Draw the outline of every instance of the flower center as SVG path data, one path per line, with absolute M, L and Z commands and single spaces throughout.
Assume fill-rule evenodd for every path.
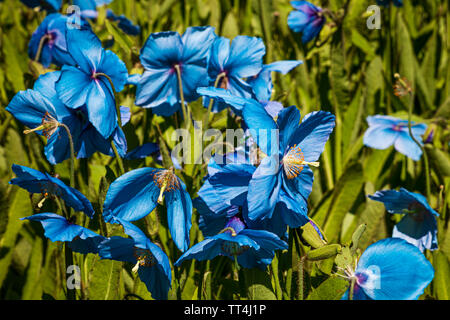
M 169 168 L 171 169 L 158 171 L 154 176 L 154 182 L 160 190 L 160 193 L 158 199 L 158 203 L 161 204 L 163 203 L 164 195 L 165 191 L 169 192 L 180 189 L 180 182 L 179 182 L 177 177 L 174 173 L 174 168 Z
M 297 177 L 302 171 L 305 165 L 310 165 L 315 167 L 319 167 L 319 162 L 306 162 L 304 158 L 304 154 L 299 146 L 295 145 L 289 149 L 289 150 L 285 155 L 282 160 L 283 167 L 285 172 L 288 179 L 293 179 Z
M 410 214 L 411 218 L 415 221 L 417 222 L 421 222 L 424 220 L 426 211 L 424 207 L 418 202 L 414 202 L 409 205 L 407 211 L 406 209 L 406 213 Z
M 41 121 L 41 125 L 33 129 L 24 131 L 24 134 L 28 134 L 33 132 L 42 130 L 42 134 L 48 139 L 56 130 L 60 125 L 60 123 L 51 115 L 47 112 L 46 111 Z
M 157 260 L 154 256 L 149 250 L 135 247 L 134 250 L 133 254 L 137 261 L 136 265 L 133 267 L 132 271 L 136 273 L 139 267 L 151 267 L 157 264 Z
M 236 256 L 240 255 L 249 249 L 249 246 L 243 245 L 245 246 L 241 246 L 237 243 L 229 241 L 223 241 L 221 245 L 222 251 L 226 254 L 232 256 Z

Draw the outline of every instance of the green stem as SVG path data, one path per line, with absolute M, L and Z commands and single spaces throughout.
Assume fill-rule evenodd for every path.
M 75 155 L 73 139 L 70 130 L 67 125 L 63 124 L 64 123 L 59 123 L 59 126 L 63 128 L 66 132 L 68 136 L 69 140 L 70 150 L 71 154 L 70 161 L 70 187 L 74 188 L 75 186 Z
M 113 140 L 111 140 L 111 146 L 115 155 L 116 159 L 117 162 L 122 176 L 124 173 L 125 175 L 125 171 L 124 167 L 123 162 L 119 154 L 116 146 Z
M 184 92 L 183 87 L 180 67 L 177 63 L 174 67 L 176 71 L 177 75 L 179 89 L 180 95 L 181 105 L 183 116 L 185 120 L 187 130 L 188 128 L 189 130 L 191 123 L 189 109 L 185 104 Z
M 429 202 L 430 200 L 431 191 L 430 176 L 430 172 L 429 165 L 428 156 L 425 149 L 421 143 L 414 137 L 412 130 L 412 119 L 411 121 L 413 111 L 414 99 L 414 95 L 412 90 L 410 90 L 410 98 L 408 114 L 408 128 L 410 136 L 412 139 L 419 147 L 422 151 L 424 162 L 425 169 L 426 189 L 426 196 Z
M 214 106 L 214 99 L 210 98 L 210 99 L 207 112 L 205 121 L 205 125 L 204 130 L 207 130 L 209 125 L 210 113 L 211 115 L 213 104 Z M 226 72 L 222 72 L 217 76 L 214 84 L 214 88 L 217 88 L 221 80 L 227 76 Z
M 67 272 L 68 267 L 72 265 L 73 265 L 73 253 L 71 249 L 68 247 L 69 243 L 67 242 L 65 242 L 65 254 L 66 270 Z M 67 296 L 68 300 L 76 300 L 76 293 L 75 289 L 70 289 L 67 287 L 67 283 L 66 281 L 67 292 Z
M 350 286 L 349 295 L 349 300 L 353 300 L 354 293 L 354 289 L 356 281 L 356 278 L 352 278 Z
M 115 104 L 116 111 L 117 115 L 117 120 L 120 128 L 121 127 L 122 127 L 121 115 L 120 108 L 119 103 L 118 105 L 116 94 L 117 96 L 117 92 L 114 85 L 112 80 L 107 74 L 103 73 L 95 73 L 94 78 L 97 78 L 98 76 L 102 76 L 106 78 L 109 82 L 111 86 L 113 93 Z
M 43 46 L 46 41 L 51 39 L 51 36 L 47 34 L 40 39 L 40 40 L 38 48 L 35 56 L 34 61 L 38 62 L 40 58 L 42 52 Z

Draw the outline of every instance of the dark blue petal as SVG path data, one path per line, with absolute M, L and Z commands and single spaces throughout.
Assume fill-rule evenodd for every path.
M 134 240 L 116 236 L 114 236 L 104 240 L 99 244 L 98 251 L 99 256 L 103 259 L 108 259 L 127 262 L 136 263 L 137 260 L 133 253 L 134 253 Z
M 438 248 L 437 229 L 437 222 L 435 217 L 431 214 L 425 213 L 420 220 L 414 219 L 411 214 L 405 215 L 401 221 L 394 227 L 392 235 L 393 238 L 399 238 L 403 239 L 417 247 L 423 252 L 426 249 L 431 250 L 435 250 Z
M 140 146 L 133 150 L 127 153 L 124 158 L 128 160 L 141 159 L 143 159 L 159 151 L 160 149 L 158 144 L 156 143 L 147 143 L 141 146 Z

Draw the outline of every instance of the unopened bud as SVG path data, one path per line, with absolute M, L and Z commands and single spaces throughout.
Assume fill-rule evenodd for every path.
M 311 261 L 316 261 L 323 260 L 334 257 L 335 256 L 341 252 L 341 245 L 337 244 L 332 244 L 330 245 L 326 245 L 321 247 L 317 249 L 312 250 L 307 253 L 307 259 Z
M 322 231 L 311 219 L 310 222 L 309 222 L 302 227 L 301 226 L 302 232 L 301 237 L 314 249 L 322 247 L 326 245 L 327 243 Z

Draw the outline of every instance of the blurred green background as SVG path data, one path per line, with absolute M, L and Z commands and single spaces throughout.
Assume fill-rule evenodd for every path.
M 367 9 L 375 0 L 310 1 L 335 13 L 336 22 L 329 20 L 317 40 L 303 46 L 300 34 L 295 34 L 287 27 L 287 17 L 292 8 L 288 0 L 115 0 L 108 7 L 118 14 L 123 14 L 141 27 L 140 36 L 129 36 L 121 32 L 117 25 L 100 17 L 92 26 L 104 44 L 113 42 L 111 49 L 126 63 L 130 73 L 142 72 L 139 62 L 139 51 L 150 33 L 171 30 L 182 34 L 188 26 L 210 25 L 215 27 L 218 35 L 230 38 L 241 35 L 262 37 L 266 46 L 265 63 L 281 60 L 302 59 L 305 63 L 286 75 L 274 74 L 275 91 L 274 98 L 285 106 L 297 105 L 303 115 L 315 110 L 327 110 L 337 115 L 337 125 L 321 159 L 321 167 L 315 171 L 315 183 L 309 200 L 310 216 L 321 226 L 331 243 L 347 243 L 358 225 L 365 222 L 368 227 L 359 245 L 362 250 L 375 241 L 389 237 L 400 216 L 387 214 L 383 205 L 366 198 L 377 190 L 403 187 L 411 191 L 425 194 L 424 161 L 414 162 L 393 149 L 375 150 L 363 146 L 362 137 L 367 127 L 366 116 L 384 113 L 407 119 L 408 100 L 394 95 L 395 72 L 407 78 L 414 90 L 414 120 L 424 122 L 433 130 L 433 140 L 426 146 L 431 168 L 431 206 L 439 212 L 438 224 L 439 250 L 425 253 L 435 268 L 435 278 L 422 297 L 426 299 L 448 299 L 450 294 L 450 232 L 448 226 L 450 187 L 449 133 L 450 97 L 449 39 L 450 31 L 449 1 L 437 0 L 405 1 L 403 8 L 381 8 L 381 29 L 368 30 L 366 23 L 368 16 Z M 43 150 L 46 140 L 38 136 L 22 134 L 24 127 L 4 110 L 16 92 L 31 87 L 42 69 L 30 62 L 27 51 L 31 34 L 45 17 L 45 13 L 32 10 L 17 0 L 3 0 L 0 7 L 0 299 L 66 299 L 65 283 L 64 246 L 45 239 L 40 224 L 25 223 L 19 219 L 38 211 L 39 194 L 31 198 L 27 192 L 7 184 L 12 177 L 11 164 L 18 164 L 57 174 L 67 182 L 69 163 L 52 166 L 46 161 Z M 288 252 L 278 252 L 268 271 L 242 270 L 239 282 L 233 274 L 232 263 L 221 256 L 210 262 L 187 262 L 175 270 L 172 289 L 169 295 L 171 299 L 298 299 L 298 254 L 310 250 L 304 244 L 292 244 Z M 112 261 L 101 261 L 94 255 L 83 256 L 75 254 L 75 262 L 81 269 L 82 289 L 77 291 L 78 299 L 151 299 L 150 295 L 128 265 Z M 173 148 L 170 138 L 175 126 L 173 119 L 164 119 L 134 105 L 134 88 L 128 88 L 119 94 L 120 104 L 132 108 L 132 121 L 124 127 L 130 150 L 146 142 L 157 142 Z M 77 188 L 87 196 L 99 213 L 108 186 L 117 176 L 114 158 L 96 154 L 90 160 L 77 160 Z M 332 259 L 317 263 L 307 263 L 305 281 L 309 299 L 338 299 L 332 289 L 327 291 L 324 281 L 332 272 Z M 170 240 L 163 208 L 158 208 L 156 214 L 149 215 L 141 225 L 154 241 L 162 244 L 172 263 L 181 255 Z M 187 166 L 181 174 L 193 198 L 200 187 L 207 168 Z M 237 124 L 227 121 L 226 112 L 215 115 L 212 126 L 221 130 Z M 191 245 L 203 239 L 197 223 L 198 217 L 194 210 Z M 127 162 L 128 169 L 156 165 L 153 158 Z M 201 120 L 203 109 L 199 100 L 191 104 L 194 116 Z M 56 212 L 57 207 L 47 200 L 40 212 Z M 100 222 L 95 220 L 82 222 L 94 230 L 99 230 Z M 120 234 L 120 230 L 107 225 L 109 234 Z

